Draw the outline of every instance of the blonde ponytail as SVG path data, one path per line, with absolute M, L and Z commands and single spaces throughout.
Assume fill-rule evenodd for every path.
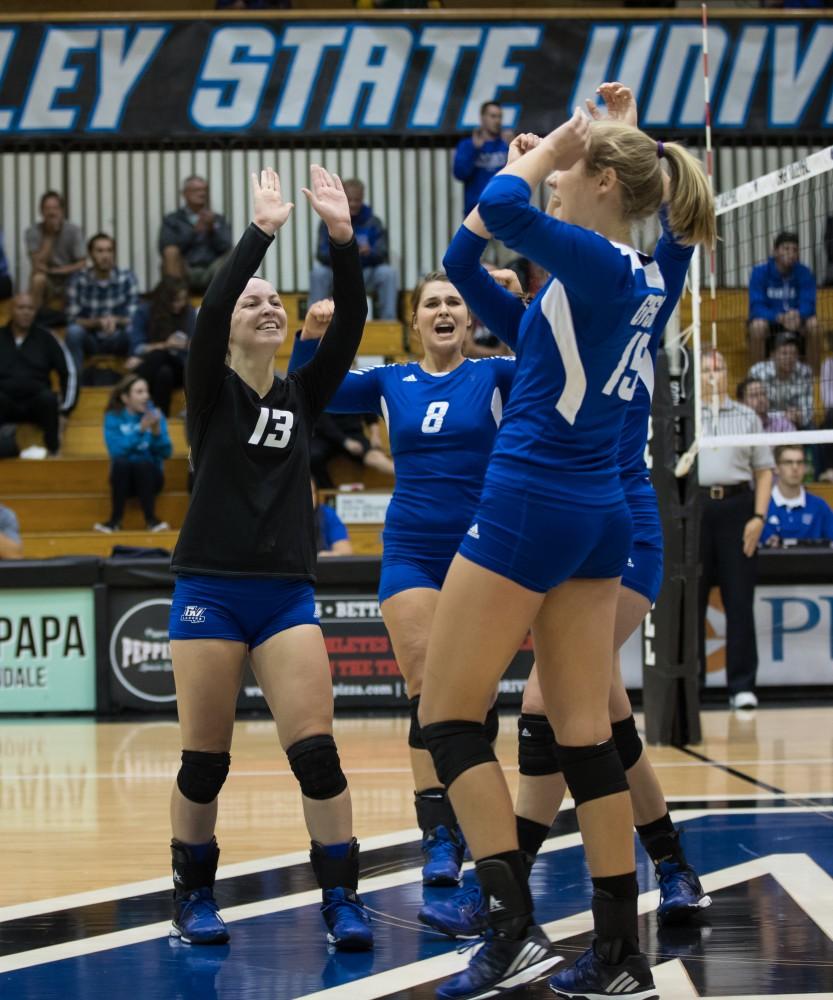
M 689 245 L 702 244 L 709 248 L 714 246 L 716 239 L 716 220 L 713 196 L 707 178 L 699 161 L 683 147 L 676 143 L 664 143 L 662 147 L 664 156 L 668 164 L 670 176 L 670 197 L 668 205 L 668 220 L 673 233 L 684 243 Z

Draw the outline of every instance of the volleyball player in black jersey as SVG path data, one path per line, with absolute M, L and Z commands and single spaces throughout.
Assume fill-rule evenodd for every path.
M 360 260 L 341 181 L 314 165 L 310 189 L 303 192 L 328 227 L 334 282 L 335 315 L 314 359 L 284 380 L 274 374 L 274 355 L 286 335 L 287 316 L 271 284 L 253 275 L 294 205 L 283 200 L 278 175 L 270 168 L 253 177 L 254 219 L 209 287 L 200 310 L 186 368 L 187 419 L 194 474 L 193 495 L 171 564 L 177 578 L 169 625 L 183 750 L 171 804 L 175 914 L 171 933 L 192 944 L 224 943 L 229 936 L 212 894 L 219 852 L 214 836 L 218 795 L 228 773 L 235 708 L 247 652 L 277 726 L 278 736 L 301 788 L 304 813 L 312 841 L 311 862 L 323 894 L 322 910 L 331 944 L 353 950 L 372 947 L 370 921 L 357 895 L 358 845 L 352 834 L 351 800 L 332 734 L 333 699 L 329 664 L 314 605 L 315 535 L 310 489 L 310 438 L 314 422 L 345 375 L 358 348 L 367 312 Z

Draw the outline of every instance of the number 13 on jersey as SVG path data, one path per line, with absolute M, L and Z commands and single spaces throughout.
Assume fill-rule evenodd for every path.
M 438 401 L 432 402 L 428 405 L 421 427 L 422 432 L 427 434 L 440 432 L 444 419 L 450 404 L 446 401 Z
M 286 448 L 289 442 L 294 421 L 294 414 L 290 411 L 261 407 L 257 423 L 247 443 L 254 445 L 262 444 L 267 447 L 276 448 Z M 271 418 L 272 424 L 270 432 L 263 437 Z

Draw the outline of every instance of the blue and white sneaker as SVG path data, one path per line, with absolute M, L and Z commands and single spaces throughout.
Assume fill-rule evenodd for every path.
M 665 924 L 683 923 L 698 911 L 711 905 L 711 897 L 705 894 L 695 871 L 690 867 L 673 860 L 659 862 L 656 867 L 656 873 L 660 894 L 660 903 L 658 909 L 659 920 Z
M 421 848 L 425 860 L 422 871 L 423 884 L 429 886 L 454 886 L 460 884 L 461 870 L 466 846 L 460 830 L 456 827 L 450 829 L 441 825 L 424 832 Z
M 659 1000 L 660 995 L 655 986 L 647 959 L 641 954 L 630 956 L 620 963 L 614 965 L 602 962 L 592 946 L 571 965 L 552 976 L 549 981 L 549 987 L 557 996 L 571 1000 L 604 1000 L 611 997 L 627 998 L 631 1000 Z
M 175 897 L 175 912 L 169 936 L 180 938 L 184 943 L 196 945 L 223 944 L 229 941 L 228 930 L 220 914 L 211 887 L 205 887 L 193 890 L 187 895 Z
M 522 940 L 514 940 L 489 931 L 465 970 L 447 980 L 436 989 L 437 1000 L 478 1000 L 507 993 L 541 978 L 562 960 L 540 927 L 531 924 Z
M 463 887 L 444 900 L 425 903 L 418 913 L 418 920 L 435 930 L 454 938 L 472 938 L 481 936 L 488 929 L 488 906 L 479 885 L 476 881 L 473 885 Z
M 373 934 L 370 924 L 370 917 L 363 902 L 353 890 L 342 888 L 323 890 L 323 901 L 321 905 L 321 911 L 328 929 L 327 938 L 329 943 L 339 950 L 350 951 L 364 951 L 373 948 Z

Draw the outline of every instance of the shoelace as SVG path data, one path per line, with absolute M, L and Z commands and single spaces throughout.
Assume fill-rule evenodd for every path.
M 469 905 L 473 909 L 479 909 L 483 903 L 483 899 L 481 889 L 477 884 L 461 889 L 451 901 L 459 910 Z
M 196 890 L 188 896 L 182 908 L 182 917 L 187 912 L 193 909 L 196 905 L 201 904 L 209 909 L 215 914 L 219 912 L 219 907 L 212 895 L 206 894 L 204 895 L 202 890 Z
M 363 904 L 346 898 L 333 900 L 325 904 L 321 911 L 324 913 L 344 907 L 348 907 L 357 912 L 363 921 L 367 922 L 368 916 Z

